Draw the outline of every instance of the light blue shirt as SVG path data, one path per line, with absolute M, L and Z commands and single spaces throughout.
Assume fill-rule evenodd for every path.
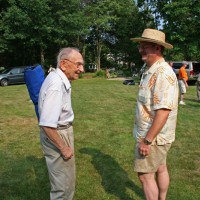
M 45 80 L 41 88 L 39 96 L 38 106 L 40 118 L 39 123 L 40 126 L 44 126 L 56 128 L 60 125 L 65 125 L 69 123 L 69 122 L 73 122 L 74 116 L 74 115 L 71 103 L 71 85 L 65 74 L 58 68 L 57 69 L 49 74 Z

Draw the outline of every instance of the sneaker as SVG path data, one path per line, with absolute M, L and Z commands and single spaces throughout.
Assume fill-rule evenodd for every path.
M 185 102 L 181 101 L 178 103 L 181 105 L 186 105 Z

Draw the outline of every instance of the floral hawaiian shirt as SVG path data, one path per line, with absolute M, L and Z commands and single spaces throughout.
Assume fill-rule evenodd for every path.
M 155 63 L 145 72 L 144 72 L 140 83 L 138 96 L 136 110 L 135 123 L 133 133 L 136 140 L 140 142 L 140 139 L 145 137 L 148 131 L 152 124 L 153 120 L 155 116 L 155 111 L 159 109 L 167 109 L 171 110 L 167 120 L 164 126 L 160 132 L 154 140 L 152 144 L 155 144 L 155 142 L 159 145 L 163 145 L 167 143 L 172 143 L 175 139 L 175 132 L 177 116 L 178 104 L 178 84 L 176 76 L 171 67 L 166 63 L 164 59 L 160 59 Z

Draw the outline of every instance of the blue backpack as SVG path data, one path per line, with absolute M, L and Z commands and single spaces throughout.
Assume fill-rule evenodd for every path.
M 24 74 L 24 78 L 29 94 L 30 97 L 35 107 L 35 111 L 38 119 L 39 120 L 38 104 L 38 100 L 40 89 L 45 78 L 45 74 L 43 70 L 41 65 L 37 65 L 33 66 L 29 66 L 25 68 Z

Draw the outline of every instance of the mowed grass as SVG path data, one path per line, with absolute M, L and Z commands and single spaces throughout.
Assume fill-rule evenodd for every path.
M 75 148 L 77 172 L 77 179 L 75 200 L 140 200 L 144 199 L 142 190 L 136 174 L 133 170 L 133 151 L 135 144 L 132 135 L 138 86 L 126 86 L 120 81 L 93 78 L 91 79 L 82 79 L 75 81 L 72 85 L 73 89 L 72 93 L 73 107 L 75 114 L 74 128 L 75 138 Z M 15 86 L 0 87 L 0 199 L 5 200 L 48 200 L 50 187 L 47 170 L 41 149 L 39 139 L 39 130 L 32 102 L 30 102 L 28 93 L 25 85 L 13 85 Z M 179 107 L 176 136 L 176 140 L 171 149 L 168 156 L 168 164 L 171 181 L 167 199 L 174 200 L 198 200 L 200 197 L 200 129 L 200 104 L 196 100 L 196 87 L 191 85 L 185 97 L 187 105 Z

